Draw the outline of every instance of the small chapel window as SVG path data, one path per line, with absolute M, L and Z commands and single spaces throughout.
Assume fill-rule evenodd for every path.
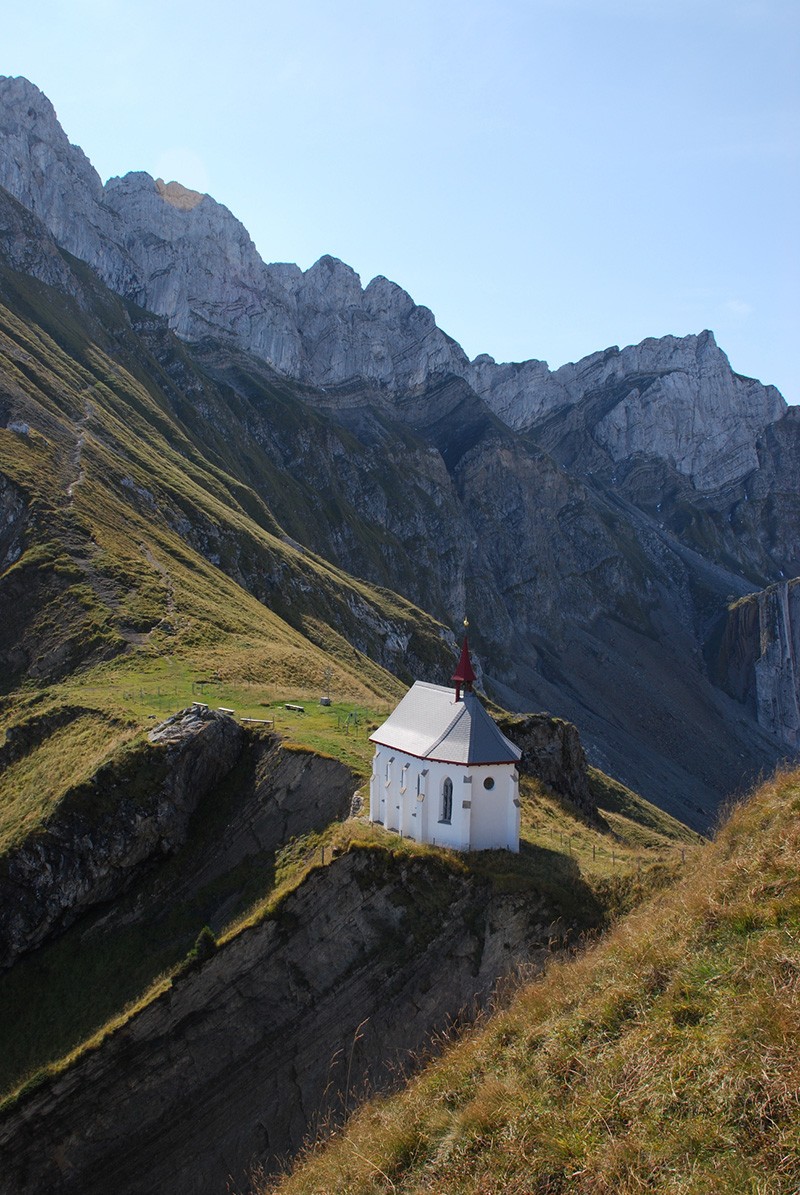
M 447 823 L 451 823 L 452 811 L 453 789 L 452 780 L 447 776 L 443 783 L 440 822 Z

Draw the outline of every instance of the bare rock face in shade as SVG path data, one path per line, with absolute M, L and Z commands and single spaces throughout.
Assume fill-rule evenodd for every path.
M 11 965 L 15 959 L 73 922 L 86 909 L 115 897 L 152 859 L 177 849 L 186 838 L 189 820 L 200 799 L 236 763 L 244 737 L 240 726 L 224 714 L 189 709 L 174 717 L 152 739 L 162 750 L 141 749 L 122 763 L 99 770 L 91 779 L 67 791 L 50 820 L 0 859 L 0 969 Z M 25 726 L 4 743 L 0 766 L 5 766 L 24 745 Z M 61 709 L 58 716 L 67 722 L 70 711 Z M 42 726 L 29 728 L 42 734 Z
M 728 613 L 716 662 L 720 681 L 731 694 L 754 709 L 760 726 L 792 750 L 800 751 L 800 579 L 773 585 L 734 604 Z
M 403 860 L 370 850 L 352 850 L 326 867 L 316 868 L 271 916 L 243 933 L 200 966 L 175 980 L 169 990 L 65 1074 L 48 1082 L 0 1122 L 0 1192 L 105 1193 L 110 1187 L 133 1195 L 166 1188 L 178 1195 L 208 1195 L 228 1189 L 247 1190 L 248 1170 L 256 1163 L 274 1169 L 330 1116 L 334 1123 L 366 1087 L 377 1092 L 396 1085 L 398 1073 L 429 1047 L 431 1036 L 484 1006 L 497 980 L 521 964 L 538 969 L 565 931 L 543 897 L 496 894 L 487 882 L 450 873 L 433 859 Z

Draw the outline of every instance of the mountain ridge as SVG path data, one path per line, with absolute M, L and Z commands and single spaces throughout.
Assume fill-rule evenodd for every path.
M 641 450 L 661 454 L 702 488 L 738 480 L 754 467 L 754 436 L 784 415 L 787 405 L 776 389 L 735 375 L 711 335 L 652 338 L 620 350 L 614 346 L 552 371 L 540 360 L 498 364 L 486 353 L 470 361 L 455 340 L 438 327 L 429 308 L 417 305 L 400 286 L 379 275 L 363 287 L 353 268 L 327 254 L 304 272 L 294 264 L 264 264 L 242 223 L 211 197 L 136 171 L 103 184 L 81 149 L 68 143 L 50 101 L 26 79 L 0 79 L 0 101 L 6 101 L 2 129 L 12 152 L 0 161 L 0 184 L 42 218 L 61 245 L 96 268 L 108 285 L 146 308 L 167 316 L 174 331 L 187 340 L 218 334 L 295 379 L 324 387 L 360 380 L 395 394 L 425 386 L 439 373 L 461 376 L 509 426 L 523 430 L 557 407 L 575 403 L 613 378 L 642 373 L 676 375 L 652 383 L 645 394 L 632 392 L 613 417 L 610 412 L 597 432 L 617 457 Z M 687 451 L 687 416 L 696 420 L 698 409 L 705 415 Z M 711 445 L 703 443 L 725 413 L 727 426 Z M 700 386 L 696 375 L 705 369 L 712 383 Z M 725 457 L 722 468 L 715 460 L 721 449 Z
M 395 591 L 445 624 L 457 625 L 468 612 L 490 691 L 512 710 L 546 707 L 578 724 L 594 761 L 697 826 L 708 825 L 720 796 L 772 763 L 788 748 L 769 693 L 786 682 L 771 666 L 755 685 L 731 686 L 707 662 L 731 602 L 800 572 L 800 425 L 775 389 L 735 375 L 710 333 L 602 351 L 552 373 L 540 361 L 497 366 L 485 355 L 472 362 L 397 285 L 379 277 L 363 288 L 354 270 L 326 256 L 304 273 L 296 265 L 264 265 L 240 222 L 214 200 L 139 173 L 102 184 L 83 153 L 70 145 L 49 102 L 27 81 L 0 80 L 0 124 L 6 134 L 0 182 L 12 188 L 0 230 L 11 264 L 70 295 L 85 311 L 101 300 L 83 272 L 90 269 L 129 305 L 132 336 L 113 330 L 108 346 L 121 346 L 145 379 L 153 369 L 170 406 L 170 434 L 234 479 L 237 496 L 272 533 L 387 591 Z M 222 565 L 262 601 L 281 602 L 276 578 L 266 587 L 251 554 L 185 512 L 167 517 L 213 565 Z M 139 471 L 124 496 L 145 519 L 159 511 L 158 487 Z M 380 651 L 374 632 L 356 641 Z M 709 738 L 718 745 L 717 759 L 708 759 Z
M 605 350 L 551 373 L 543 362 L 472 361 L 400 287 L 380 276 L 365 286 L 344 262 L 264 265 L 241 224 L 210 198 L 138 172 L 102 184 L 85 155 L 67 141 L 49 101 L 26 80 L 0 80 L 0 694 L 0 872 L 7 903 L 2 1065 L 9 1094 L 0 1121 L 5 1188 L 106 1189 L 110 1177 L 137 1191 L 162 1181 L 196 1193 L 297 1148 L 327 1109 L 348 1111 L 361 1080 L 393 1084 L 392 1059 L 486 998 L 496 980 L 563 941 L 565 928 L 600 927 L 692 864 L 695 834 L 715 824 L 722 801 L 800 744 L 800 504 L 800 409 L 787 408 L 776 390 L 734 374 L 710 332 Z M 610 954 L 597 972 L 583 950 L 544 1055 L 539 1026 L 494 1022 L 489 1059 L 523 1066 L 506 1090 L 482 1065 L 434 1088 L 434 1130 L 367 1146 L 367 1188 L 431 1160 L 447 1183 L 461 1151 L 465 1190 L 482 1162 L 518 1087 L 526 1144 L 539 1132 L 534 1095 L 550 1092 L 564 1124 L 564 1091 L 578 1091 L 576 1042 L 624 1070 L 647 1009 L 661 1017 L 682 1072 L 665 1068 L 654 1122 L 641 1112 L 650 1096 L 631 1087 L 612 1183 L 659 1158 L 707 1019 L 724 1062 L 741 1047 L 752 1061 L 713 1145 L 736 1185 L 750 1141 L 767 1176 L 790 1155 L 758 1137 L 777 1107 L 791 1112 L 784 1085 L 751 1102 L 775 1051 L 752 1049 L 779 986 L 792 996 L 797 776 L 780 779 L 706 856 L 691 883 L 647 912 L 645 952 Z M 369 734 L 414 677 L 447 682 L 465 613 L 481 689 L 521 717 L 508 720 L 538 779 L 521 775 L 523 850 L 459 857 L 359 824 L 353 789 L 370 774 Z M 597 1162 L 591 1131 L 618 1123 L 620 1089 L 586 1088 L 591 1130 L 570 1119 L 571 1144 L 548 1130 L 538 1179 L 560 1189 Z M 698 1117 L 728 1089 L 715 1073 L 699 1092 Z M 679 817 L 682 826 L 594 769 L 599 765 Z M 228 749 L 192 734 L 199 724 L 225 734 Z M 736 1013 L 750 998 L 756 1014 L 738 1035 Z M 519 1153 L 519 1189 L 530 1186 L 530 1160 Z M 741 1091 L 752 1114 L 742 1131 Z

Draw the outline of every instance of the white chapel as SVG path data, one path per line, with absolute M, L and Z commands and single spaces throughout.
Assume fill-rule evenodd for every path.
M 386 721 L 369 738 L 376 745 L 370 789 L 370 819 L 414 840 L 466 851 L 492 849 L 519 850 L 520 811 L 517 764 L 522 754 L 502 733 L 471 689 L 475 677 L 466 636 L 459 662 L 451 688 L 417 680 Z

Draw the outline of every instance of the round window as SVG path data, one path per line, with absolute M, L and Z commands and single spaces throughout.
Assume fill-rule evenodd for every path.
M 490 790 L 494 788 L 495 782 L 494 778 L 490 776 L 484 779 L 483 785 L 485 789 Z

